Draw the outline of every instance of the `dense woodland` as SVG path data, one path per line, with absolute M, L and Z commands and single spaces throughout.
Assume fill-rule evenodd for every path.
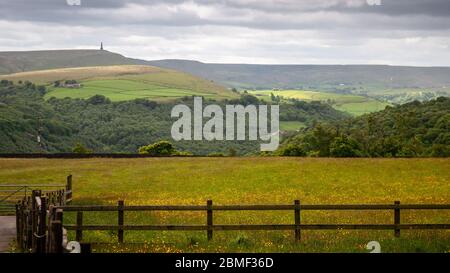
M 51 153 L 79 151 L 90 151 L 98 153 L 137 153 L 140 147 L 163 140 L 171 140 L 170 129 L 175 119 L 170 118 L 170 113 L 173 106 L 181 102 L 188 105 L 192 105 L 192 97 L 186 97 L 177 102 L 161 103 L 140 99 L 121 102 L 112 102 L 103 96 L 98 95 L 86 100 L 78 99 L 54 99 L 44 100 L 46 89 L 42 86 L 37 86 L 29 82 L 14 84 L 8 81 L 0 81 L 0 153 Z M 299 101 L 280 105 L 280 119 L 286 121 L 302 121 L 309 127 L 318 122 L 332 122 L 344 119 L 348 116 L 322 103 L 308 103 Z M 181 141 L 173 143 L 178 151 L 200 155 L 217 154 L 234 155 L 257 154 L 259 149 L 259 143 L 251 141 Z M 255 97 L 244 93 L 240 99 L 217 102 L 204 100 L 204 104 L 209 103 L 215 103 L 220 105 L 231 104 L 255 104 L 262 103 Z M 38 142 L 38 134 L 41 142 Z
M 446 157 L 450 156 L 450 98 L 441 97 L 428 102 L 420 102 L 416 101 L 395 107 L 388 107 L 382 111 L 327 124 L 318 123 L 287 139 L 277 154 L 293 156 L 347 157 Z

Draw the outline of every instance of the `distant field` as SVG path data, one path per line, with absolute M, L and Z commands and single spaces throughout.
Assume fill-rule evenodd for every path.
M 334 108 L 341 111 L 350 113 L 354 115 L 360 115 L 368 113 L 380 111 L 385 109 L 386 106 L 390 104 L 374 100 L 368 100 L 368 101 L 360 103 L 349 103 L 337 104 L 333 105 Z
M 61 98 L 68 97 L 86 99 L 98 94 L 104 95 L 113 101 L 119 101 L 130 100 L 139 98 L 155 100 L 160 100 L 194 95 L 199 96 L 203 96 L 209 98 L 220 98 L 220 95 L 216 94 L 187 89 L 160 85 L 150 82 L 131 80 L 133 79 L 112 79 L 108 80 L 95 80 L 83 82 L 83 88 L 78 89 L 60 88 L 56 88 L 47 93 L 45 97 L 48 98 L 52 97 Z
M 280 121 L 280 130 L 283 131 L 296 131 L 300 129 L 305 127 L 306 126 L 303 122 L 295 121 Z
M 292 204 L 294 199 L 300 199 L 303 204 L 392 204 L 396 199 L 404 203 L 450 203 L 450 184 L 449 159 L 334 159 L 261 157 L 257 158 L 173 158 L 56 160 L 42 159 L 0 159 L 0 183 L 30 184 L 37 183 L 59 184 L 64 183 L 66 174 L 74 174 L 74 204 L 117 204 L 117 199 L 123 199 L 129 205 L 205 204 L 207 199 L 212 199 L 215 204 Z M 302 231 L 302 243 L 296 244 L 291 231 L 215 232 L 213 241 L 207 242 L 205 232 L 143 232 L 125 231 L 125 245 L 94 245 L 94 251 L 119 252 L 123 251 L 142 252 L 367 252 L 365 246 L 370 241 L 379 241 L 383 252 L 450 252 L 450 231 L 432 231 L 403 230 L 400 238 L 394 238 L 392 230 L 380 231 L 363 231 L 339 230 L 335 231 Z M 393 213 L 381 211 L 328 211 L 302 212 L 302 223 L 380 224 L 393 223 Z M 125 212 L 125 224 L 204 224 L 206 215 L 201 212 Z M 267 212 L 215 212 L 215 224 L 293 224 L 293 212 L 271 211 Z M 400 212 L 402 223 L 449 223 L 450 211 L 404 211 Z M 84 213 L 84 224 L 117 224 L 117 212 Z M 85 231 L 83 237 L 86 242 L 117 242 L 117 232 Z M 64 223 L 74 223 L 75 215 L 65 212 Z M 70 239 L 74 239 L 74 234 L 69 232 Z
M 236 94 L 212 82 L 181 72 L 149 66 L 127 65 L 121 66 L 112 66 L 69 68 L 26 72 L 0 76 L 0 78 L 16 81 L 22 80 L 26 80 L 41 84 L 49 85 L 49 91 L 45 96 L 47 99 L 51 97 L 62 98 L 66 97 L 86 99 L 97 94 L 106 96 L 113 101 L 117 101 L 130 100 L 138 98 L 150 99 L 159 101 L 193 95 L 216 99 L 233 98 L 238 96 Z M 82 84 L 82 88 L 75 89 L 69 88 L 56 88 L 52 87 L 52 83 L 57 80 L 62 82 L 66 80 L 77 80 Z
M 382 110 L 389 104 L 384 102 L 378 101 L 374 99 L 362 96 L 342 94 L 326 92 L 299 90 L 281 90 L 277 91 L 269 90 L 259 90 L 255 91 L 250 91 L 250 93 L 255 95 L 262 99 L 269 100 L 272 93 L 276 96 L 279 96 L 285 98 L 293 98 L 306 101 L 322 101 L 330 103 L 335 109 L 347 112 L 354 115 L 359 115 Z
M 370 95 L 393 95 L 408 94 L 417 95 L 418 93 L 422 93 L 432 91 L 446 93 L 448 97 L 450 94 L 450 87 L 442 87 L 440 88 L 398 88 L 392 89 L 384 88 L 377 88 L 371 91 Z

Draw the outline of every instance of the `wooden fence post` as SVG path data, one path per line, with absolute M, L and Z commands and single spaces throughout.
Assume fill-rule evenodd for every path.
M 62 226 L 63 220 L 63 213 L 62 209 L 56 209 L 55 218 L 53 222 L 53 244 L 54 242 L 53 249 L 52 253 L 63 253 L 63 224 Z
M 50 195 L 48 201 L 49 205 L 47 219 L 47 225 L 48 225 L 47 229 L 46 248 L 46 253 L 50 253 L 52 252 L 53 244 L 53 223 L 55 211 L 54 205 L 50 202 Z
M 294 201 L 295 209 L 295 241 L 298 242 L 301 240 L 301 234 L 300 225 L 301 221 L 300 214 L 300 200 L 296 200 Z
M 32 209 L 31 196 L 27 196 L 26 205 L 26 235 L 26 248 L 28 252 L 31 249 L 32 245 L 32 236 L 33 238 L 32 227 L 33 223 L 32 222 Z
M 37 253 L 45 253 L 46 237 L 46 226 L 47 206 L 47 198 L 45 197 L 41 197 L 41 205 L 39 209 L 38 218 L 37 240 L 37 244 L 36 249 Z
M 72 175 L 68 175 L 70 176 L 67 176 L 66 190 L 65 195 L 65 202 L 63 203 L 67 204 L 71 203 L 72 199 Z
M 57 190 L 57 202 L 59 206 L 62 206 L 63 204 L 63 199 L 62 190 Z
M 213 223 L 213 212 L 212 208 L 213 202 L 212 200 L 207 200 L 207 238 L 208 240 L 212 240 L 213 236 L 213 229 L 212 231 Z
M 32 198 L 31 202 L 32 206 L 31 211 L 31 233 L 32 231 L 31 244 L 32 252 L 35 253 L 37 252 L 37 243 L 38 239 L 37 235 L 38 231 L 38 219 L 39 209 L 40 209 L 36 199 L 41 197 L 41 191 L 39 190 L 33 190 L 32 193 Z
M 30 202 L 31 206 L 30 205 L 29 224 L 29 234 L 30 236 L 28 240 L 29 240 L 29 247 L 27 248 L 31 249 L 31 252 L 35 252 L 35 237 L 34 235 L 36 230 L 35 227 L 35 218 L 36 204 L 35 200 L 36 192 L 35 190 L 32 190 Z
M 118 241 L 119 243 L 123 243 L 124 241 L 124 233 L 123 229 L 124 221 L 124 211 L 123 206 L 124 208 L 124 202 L 123 200 L 119 200 L 118 203 L 118 224 L 119 228 L 118 233 Z
M 400 225 L 400 208 L 398 206 L 400 205 L 400 201 L 396 201 L 393 203 L 397 206 L 396 207 L 394 210 L 394 224 L 396 225 Z M 395 237 L 400 237 L 400 230 L 399 228 L 395 228 Z
M 83 217 L 83 213 L 82 211 L 78 211 L 77 214 L 76 231 L 76 240 L 77 242 L 81 242 L 83 237 L 82 233 Z

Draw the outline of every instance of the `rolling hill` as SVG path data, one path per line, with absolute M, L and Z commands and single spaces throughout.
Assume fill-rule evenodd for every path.
M 383 105 L 390 104 L 402 104 L 414 101 L 426 101 L 435 99 L 441 96 L 450 97 L 450 67 L 418 67 L 375 65 L 265 65 L 243 64 L 223 64 L 203 63 L 195 61 L 181 60 L 161 60 L 149 62 L 155 66 L 184 71 L 203 78 L 213 80 L 226 86 L 241 89 L 253 90 L 278 89 L 304 89 L 345 94 L 360 95 L 374 99 L 366 105 L 358 104 L 347 105 L 338 109 L 349 112 L 367 113 L 383 109 Z
M 122 55 L 104 50 L 51 50 L 47 51 L 32 51 L 0 52 L 0 74 L 8 74 L 20 72 L 60 68 L 95 66 L 124 65 L 136 64 L 141 65 L 148 65 L 181 71 L 224 84 L 230 87 L 265 89 L 277 88 L 286 89 L 292 88 L 309 89 L 309 87 L 320 88 L 329 90 L 358 88 L 362 87 L 361 91 L 369 91 L 382 88 L 425 88 L 448 89 L 450 85 L 450 67 L 418 67 L 375 65 L 266 65 L 205 63 L 187 60 L 158 60 L 150 61 L 128 58 Z
M 249 93 L 254 95 L 263 100 L 271 100 L 271 94 L 278 96 L 284 99 L 292 99 L 290 98 L 306 101 L 319 101 L 328 103 L 338 110 L 346 112 L 356 116 L 383 110 L 389 104 L 364 96 L 349 94 L 341 94 L 337 93 L 302 90 L 259 90 L 255 91 L 249 91 Z
M 399 95 L 407 97 L 414 92 L 427 99 L 433 99 L 434 91 L 448 92 L 450 84 L 450 68 L 428 68 L 373 66 L 320 66 L 204 64 L 199 62 L 170 60 L 162 61 L 147 61 L 131 59 L 108 51 L 92 50 L 71 50 L 65 51 L 13 52 L 0 52 L 0 79 L 8 79 L 16 83 L 0 82 L 0 130 L 3 152 L 67 152 L 78 142 L 97 152 L 135 152 L 140 146 L 164 139 L 170 139 L 170 127 L 173 121 L 170 117 L 171 107 L 181 99 L 186 103 L 192 103 L 188 97 L 195 95 L 203 96 L 207 99 L 231 99 L 241 104 L 261 102 L 253 97 L 228 90 L 219 83 L 244 89 L 267 89 L 250 91 L 262 100 L 270 99 L 271 88 L 283 89 L 277 95 L 298 100 L 281 101 L 280 116 L 282 131 L 308 131 L 317 123 L 335 123 L 349 117 L 337 109 L 355 114 L 382 110 L 384 103 L 369 97 L 376 94 L 381 99 Z M 201 154 L 212 152 L 226 152 L 230 148 L 237 150 L 241 154 L 254 153 L 257 145 L 245 143 L 177 143 L 179 148 Z M 425 142 L 426 154 L 437 153 L 447 136 L 441 134 L 434 143 L 439 146 L 431 147 Z M 54 81 L 75 80 L 82 84 L 81 88 L 54 87 Z M 428 107 L 422 107 L 417 116 L 427 116 Z M 379 117 L 366 115 L 349 121 L 366 121 L 367 117 Z M 28 81 L 47 86 L 46 90 L 24 81 Z M 39 133 L 44 144 L 40 146 L 35 139 Z M 425 137 L 431 140 L 435 131 L 431 130 Z M 430 88 L 430 93 L 421 92 L 421 88 Z M 395 118 L 401 120 L 403 113 L 396 113 Z M 390 107 L 379 113 L 390 113 Z M 327 101 L 326 105 L 315 101 Z M 106 97 L 92 97 L 98 94 Z M 447 118 L 447 112 L 441 111 Z
M 221 86 L 206 80 L 185 73 L 172 70 L 155 67 L 139 65 L 120 65 L 116 66 L 106 66 L 66 68 L 24 72 L 0 76 L 0 79 L 5 79 L 15 81 L 30 81 L 37 84 L 41 84 L 49 86 L 49 91 L 45 96 L 47 99 L 51 97 L 62 98 L 66 97 L 87 99 L 95 95 L 103 95 L 114 101 L 132 100 L 138 98 L 150 99 L 159 101 L 195 95 L 215 99 L 234 98 L 238 97 L 237 94 L 226 89 Z M 53 87 L 53 82 L 58 81 L 63 82 L 67 80 L 76 80 L 82 84 L 82 88 L 75 88 Z
M 203 63 L 195 61 L 179 60 L 161 60 L 149 62 L 153 65 L 183 71 L 238 88 L 268 89 L 273 88 L 287 89 L 294 88 L 308 88 L 334 90 L 338 89 L 349 90 L 362 87 L 366 91 L 383 88 L 433 88 L 444 89 L 450 87 L 450 67 L 414 67 L 379 65 L 265 65 L 243 64 L 221 64 Z
M 124 65 L 133 64 L 140 64 L 143 62 L 127 58 L 119 54 L 110 52 L 105 50 L 49 50 L 47 51 L 27 51 L 5 52 L 0 52 L 0 74 L 10 74 L 20 72 L 64 68 L 95 66 Z
M 79 142 L 95 152 L 104 153 L 136 153 L 139 147 L 163 140 L 172 140 L 171 128 L 176 119 L 171 117 L 171 112 L 174 106 L 181 103 L 193 108 L 193 101 L 192 97 L 160 102 L 144 99 L 113 101 L 102 96 L 95 96 L 88 99 L 57 98 L 53 97 L 45 99 L 46 93 L 44 89 L 29 83 L 12 83 L 8 81 L 0 81 L 0 153 L 61 152 L 70 152 Z M 302 127 L 308 127 L 317 122 L 328 122 L 341 120 L 347 117 L 344 113 L 337 111 L 326 104 L 298 102 L 280 105 L 280 120 L 283 131 L 295 131 Z M 178 141 L 174 143 L 179 150 L 188 151 L 198 155 L 206 155 L 212 152 L 228 153 L 231 148 L 239 154 L 256 153 L 259 149 L 259 143 L 255 141 Z M 244 95 L 233 100 L 235 104 L 260 103 L 251 96 Z M 212 101 L 205 97 L 204 104 L 212 103 L 220 105 L 223 109 L 231 101 Z M 40 135 L 40 142 L 36 139 Z
M 82 67 L 121 65 L 146 65 L 175 70 L 191 74 L 223 85 L 230 88 L 255 90 L 276 88 L 281 89 L 302 89 L 369 96 L 378 100 L 390 103 L 401 104 L 415 100 L 424 101 L 434 99 L 440 96 L 450 96 L 450 67 L 418 67 L 375 65 L 266 65 L 205 63 L 187 60 L 158 60 L 150 61 L 128 58 L 119 54 L 103 50 L 52 50 L 46 51 L 0 52 L 0 74 L 7 74 L 48 69 Z

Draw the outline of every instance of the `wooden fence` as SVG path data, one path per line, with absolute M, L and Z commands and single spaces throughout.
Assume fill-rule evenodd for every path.
M 62 228 L 62 210 L 55 207 L 68 205 L 72 200 L 72 176 L 67 176 L 67 183 L 65 189 L 48 190 L 44 191 L 40 190 L 32 190 L 30 195 L 26 195 L 15 205 L 16 223 L 17 245 L 19 249 L 25 252 L 42 253 L 62 252 L 60 248 L 64 245 L 54 240 L 62 240 L 62 236 L 64 232 Z
M 76 241 L 83 241 L 83 231 L 118 231 L 118 243 L 124 243 L 124 231 L 131 230 L 164 231 L 206 231 L 208 240 L 212 240 L 214 231 L 237 230 L 293 230 L 296 242 L 301 240 L 301 230 L 336 230 L 340 229 L 353 230 L 393 230 L 396 237 L 399 237 L 401 229 L 450 229 L 450 223 L 436 224 L 401 224 L 400 217 L 402 210 L 450 210 L 450 204 L 400 204 L 399 200 L 391 204 L 382 205 L 378 204 L 344 205 L 301 205 L 299 200 L 295 200 L 292 205 L 213 205 L 212 200 L 208 200 L 205 206 L 125 206 L 123 201 L 118 201 L 118 206 L 65 206 L 57 208 L 65 212 L 77 212 L 76 224 L 72 225 L 63 225 L 65 229 L 76 231 Z M 310 210 L 355 210 L 359 211 L 366 210 L 385 210 L 393 212 L 393 220 L 391 224 L 302 224 L 301 212 Z M 206 212 L 206 225 L 126 225 L 124 221 L 124 214 L 128 211 L 201 211 Z M 213 216 L 215 211 L 293 211 L 293 224 L 236 225 L 215 225 Z M 113 211 L 117 211 L 117 225 L 83 225 L 83 212 L 91 212 L 93 211 L 100 212 Z
M 299 200 L 295 200 L 293 204 L 285 205 L 213 205 L 213 200 L 208 200 L 205 205 L 186 205 L 176 206 L 170 205 L 148 206 L 126 206 L 123 200 L 119 200 L 117 206 L 74 206 L 69 204 L 72 199 L 72 176 L 68 176 L 66 188 L 52 191 L 33 190 L 31 196 L 25 196 L 16 206 L 17 245 L 25 252 L 42 253 L 59 253 L 68 252 L 67 231 L 71 230 L 75 232 L 76 241 L 83 242 L 83 231 L 118 231 L 118 243 L 124 243 L 124 231 L 205 231 L 208 240 L 212 240 L 215 231 L 240 230 L 292 230 L 296 241 L 301 241 L 301 232 L 305 230 L 393 230 L 394 236 L 399 237 L 401 230 L 422 229 L 450 229 L 450 223 L 416 224 L 401 224 L 401 211 L 408 210 L 450 210 L 450 204 L 401 204 L 398 200 L 391 204 L 324 205 L 309 205 L 301 204 Z M 303 224 L 302 211 L 330 211 L 328 210 L 339 211 L 347 210 L 356 211 L 377 210 L 384 211 L 391 211 L 393 215 L 392 222 L 387 224 Z M 133 225 L 125 223 L 125 214 L 132 211 L 136 212 L 143 211 L 195 211 L 205 213 L 205 225 Z M 214 214 L 218 211 L 293 211 L 293 224 L 263 224 L 231 225 L 214 224 Z M 117 225 L 84 225 L 84 212 L 117 212 Z M 63 219 L 64 212 L 76 212 L 76 223 L 72 225 L 64 224 Z M 82 252 L 90 252 L 90 245 L 81 243 Z

